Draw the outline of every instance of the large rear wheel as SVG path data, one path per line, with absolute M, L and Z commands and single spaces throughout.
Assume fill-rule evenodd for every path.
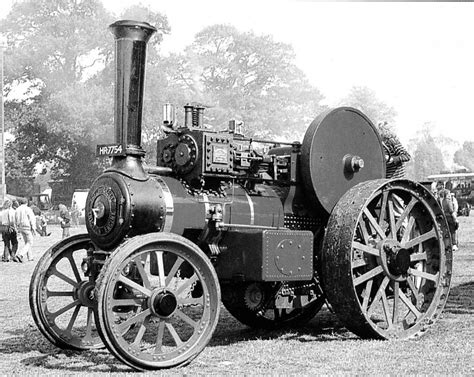
M 362 183 L 352 188 L 340 199 L 329 219 L 322 252 L 323 284 L 328 300 L 347 328 L 362 337 L 389 338 L 407 338 L 421 335 L 439 316 L 447 300 L 452 270 L 452 246 L 446 219 L 435 198 L 420 184 L 406 180 L 378 180 Z

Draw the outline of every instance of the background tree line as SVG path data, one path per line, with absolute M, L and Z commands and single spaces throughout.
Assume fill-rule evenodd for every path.
M 7 187 L 15 186 L 23 195 L 32 189 L 25 178 L 38 174 L 38 167 L 51 174 L 51 179 L 61 183 L 65 196 L 70 196 L 74 188 L 87 188 L 104 167 L 105 162 L 95 159 L 95 145 L 111 142 L 113 123 L 113 86 L 114 82 L 113 39 L 106 26 L 115 21 L 99 0 L 31 0 L 14 3 L 9 15 L 0 22 L 0 32 L 7 36 L 8 44 L 5 56 L 5 114 L 6 128 L 13 136 L 6 148 L 6 165 Z M 205 121 L 213 129 L 224 129 L 229 119 L 244 121 L 244 132 L 250 136 L 301 140 L 307 127 L 315 116 L 325 109 L 323 93 L 309 83 L 305 75 L 295 64 L 295 54 L 291 46 L 274 40 L 271 36 L 239 31 L 230 25 L 211 25 L 200 31 L 182 53 L 166 55 L 160 51 L 160 42 L 172 31 L 166 16 L 139 5 L 126 10 L 120 17 L 148 21 L 159 30 L 149 45 L 148 55 L 143 138 L 143 145 L 150 163 L 156 159 L 155 142 L 160 133 L 162 103 L 171 102 L 181 109 L 187 102 L 197 102 L 207 107 Z M 420 179 L 446 169 L 440 144 L 431 134 L 430 126 L 426 125 L 409 147 L 413 157 L 410 169 L 411 178 Z M 374 123 L 384 120 L 394 125 L 396 110 L 378 100 L 374 92 L 364 87 L 354 87 L 340 103 L 362 109 Z M 454 163 L 473 169 L 474 142 L 466 142 L 454 155 Z M 443 140 L 444 144 L 454 144 L 449 140 Z

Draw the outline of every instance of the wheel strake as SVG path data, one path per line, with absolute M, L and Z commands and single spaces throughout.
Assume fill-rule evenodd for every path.
M 435 198 L 420 184 L 406 180 L 377 180 L 359 184 L 347 192 L 337 204 L 329 220 L 323 247 L 322 257 L 324 290 L 335 311 L 347 327 L 359 336 L 382 338 L 406 338 L 420 335 L 437 319 L 447 301 L 452 271 L 452 258 L 451 241 L 446 219 Z

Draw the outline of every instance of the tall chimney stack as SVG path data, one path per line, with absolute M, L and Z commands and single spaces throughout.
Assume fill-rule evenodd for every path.
M 115 38 L 116 77 L 115 92 L 115 113 L 114 117 L 115 129 L 115 142 L 124 146 L 126 155 L 140 157 L 144 156 L 145 152 L 141 146 L 141 131 L 144 84 L 147 42 L 156 30 L 156 28 L 145 22 L 140 22 L 128 20 L 122 20 L 114 23 L 109 27 Z

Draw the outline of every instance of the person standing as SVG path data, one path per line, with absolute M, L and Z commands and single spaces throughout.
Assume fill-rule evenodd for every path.
M 18 262 L 23 262 L 25 255 L 29 261 L 35 260 L 32 256 L 32 251 L 33 237 L 35 234 L 36 221 L 35 216 L 32 209 L 27 206 L 27 200 L 23 198 L 19 198 L 19 206 L 15 214 L 15 220 L 18 231 L 22 236 L 25 244 L 21 251 L 16 256 L 14 260 Z
M 62 239 L 66 238 L 70 236 L 71 218 L 70 214 L 67 208 L 64 204 L 59 204 L 59 215 L 61 228 L 63 229 L 62 238 Z
M 457 240 L 457 236 L 456 232 L 459 226 L 459 223 L 457 219 L 457 212 L 455 211 L 450 192 L 448 189 L 442 189 L 439 194 L 441 202 L 441 205 L 446 217 L 451 235 L 452 241 L 452 251 L 458 251 Z
M 2 260 L 5 262 L 8 262 L 15 259 L 18 247 L 17 231 L 16 224 L 15 215 L 15 211 L 12 207 L 12 202 L 8 199 L 6 199 L 3 205 L 3 209 L 1 215 L 1 220 L 3 225 L 5 229 L 2 233 L 2 237 L 4 244 L 4 252 Z
M 79 208 L 76 201 L 74 200 L 73 200 L 71 208 L 71 212 L 72 222 L 73 226 L 78 226 L 79 224 L 78 220 L 79 216 Z

